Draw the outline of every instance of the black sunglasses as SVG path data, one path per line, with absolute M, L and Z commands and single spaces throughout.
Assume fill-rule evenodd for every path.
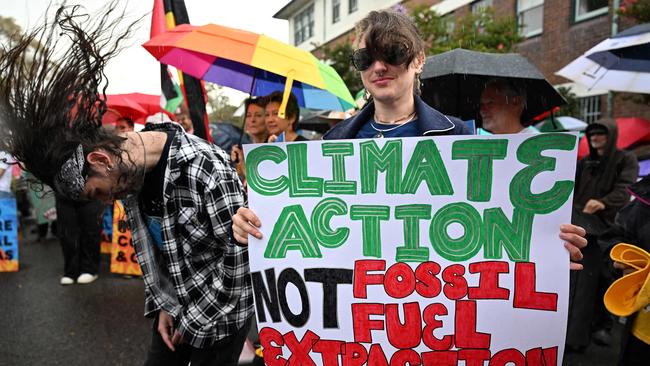
M 392 45 L 381 51 L 384 52 L 376 52 L 381 54 L 374 57 L 368 49 L 362 48 L 354 51 L 352 55 L 352 65 L 359 71 L 365 71 L 371 66 L 374 61 L 379 60 L 383 61 L 391 65 L 396 66 L 402 65 L 408 61 L 409 57 L 407 48 L 401 45 Z

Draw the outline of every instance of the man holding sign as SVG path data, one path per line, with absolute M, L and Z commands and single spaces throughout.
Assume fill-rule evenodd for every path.
M 246 147 L 251 209 L 241 208 L 233 218 L 233 236 L 244 245 L 252 235 L 251 268 L 265 362 L 270 365 L 292 362 L 305 365 L 372 364 L 427 364 L 455 365 L 462 359 L 468 364 L 490 360 L 499 365 L 508 362 L 559 362 L 566 323 L 568 272 L 562 261 L 543 259 L 567 256 L 561 247 L 551 245 L 559 223 L 569 221 L 576 138 L 570 135 L 523 135 L 515 137 L 462 138 L 367 140 Z M 384 11 L 371 13 L 357 25 L 358 48 L 352 59 L 373 99 L 358 115 L 334 127 L 323 139 L 343 139 L 468 134 L 461 122 L 433 110 L 417 98 L 417 77 L 424 59 L 421 42 L 411 21 L 399 13 Z M 559 234 L 574 261 L 582 258 L 578 248 L 586 245 L 582 228 L 563 224 Z M 320 176 L 310 176 L 309 166 L 319 166 Z M 261 222 L 270 223 L 264 237 Z M 377 177 L 380 171 L 385 173 L 385 182 Z M 545 179 L 535 179 L 541 172 Z

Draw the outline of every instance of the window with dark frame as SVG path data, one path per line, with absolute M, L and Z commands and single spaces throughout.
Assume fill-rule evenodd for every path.
M 609 0 L 574 0 L 574 21 L 579 21 L 605 14 L 609 13 Z
M 312 3 L 311 5 L 294 17 L 294 44 L 297 46 L 304 42 L 313 36 L 314 32 L 314 7 Z
M 332 0 L 332 23 L 337 23 L 340 19 L 340 0 Z
M 588 123 L 592 123 L 601 118 L 601 95 L 588 96 L 590 97 L 579 98 L 580 115 L 582 120 Z
M 517 17 L 521 29 L 521 33 L 525 38 L 536 36 L 543 32 L 543 16 L 544 0 L 517 0 Z
M 473 2 L 471 5 L 471 10 L 473 13 L 477 13 L 483 9 L 494 6 L 493 5 L 493 0 L 480 0 Z
M 348 0 L 348 13 L 352 13 L 358 10 L 358 1 L 356 0 Z

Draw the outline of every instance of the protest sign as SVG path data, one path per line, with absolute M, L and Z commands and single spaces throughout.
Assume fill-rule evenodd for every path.
M 102 229 L 100 241 L 100 252 L 103 254 L 112 254 L 112 239 L 113 217 L 113 212 L 114 208 L 112 204 L 105 209 L 105 210 L 102 216 Z
M 112 240 L 112 249 L 110 271 L 113 273 L 142 276 L 142 272 L 137 261 L 136 255 L 133 244 L 131 231 L 128 227 L 126 213 L 123 205 L 121 201 L 114 201 Z
M 398 139 L 346 140 L 303 143 L 245 145 L 249 205 L 262 221 L 263 240 L 250 238 L 249 249 L 251 273 L 260 338 L 266 364 L 335 365 L 561 365 L 567 321 L 569 256 L 558 236 L 560 223 L 569 223 L 575 172 L 576 135 L 558 133 L 487 136 L 448 136 Z
M 4 198 L 0 200 L 0 272 L 14 272 L 19 270 L 18 241 L 18 234 L 17 230 L 18 226 L 16 202 L 15 198 Z

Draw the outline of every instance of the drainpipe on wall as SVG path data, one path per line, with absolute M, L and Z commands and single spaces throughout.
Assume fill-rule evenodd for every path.
M 324 8 L 323 15 L 323 36 L 322 41 L 323 39 L 323 44 L 326 43 L 325 41 L 327 38 L 326 32 L 327 28 L 327 16 L 326 18 L 327 10 L 327 0 L 322 0 L 323 2 L 323 10 Z M 615 0 L 617 1 L 619 0 Z
M 615 36 L 618 32 L 618 11 L 620 7 L 620 0 L 613 0 L 612 4 L 613 12 L 611 22 L 611 36 Z M 613 94 L 610 90 L 607 95 L 607 117 L 612 118 L 613 116 Z

